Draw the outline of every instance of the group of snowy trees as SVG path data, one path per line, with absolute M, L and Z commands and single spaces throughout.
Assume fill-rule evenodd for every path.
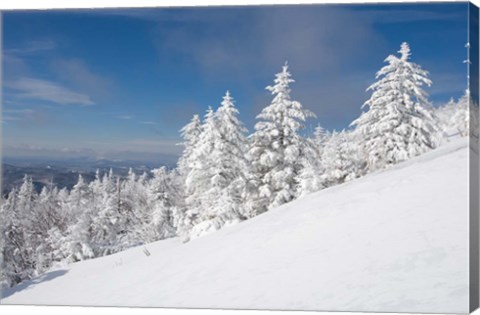
M 402 43 L 399 56 L 391 55 L 385 59 L 387 64 L 377 74 L 378 81 L 367 89 L 372 92 L 370 99 L 362 106 L 366 109 L 346 130 L 329 132 L 319 125 L 312 136 L 306 138 L 302 131 L 306 120 L 316 116 L 291 97 L 290 83 L 294 83 L 286 63 L 268 90 L 274 98 L 260 113 L 253 133 L 248 136 L 232 97 L 227 91 L 218 109 L 209 108 L 202 120 L 197 114 L 181 131 L 184 149 L 175 170 L 161 168 L 140 176 L 132 172 L 124 180 L 111 173 L 99 174 L 88 184 L 81 176 L 71 191 L 50 186 L 45 187 L 39 194 L 35 191 L 30 177 L 26 176 L 22 186 L 13 190 L 4 199 L 1 209 L 1 248 L 3 285 L 10 286 L 40 274 L 58 262 L 72 262 L 111 254 L 127 248 L 178 235 L 185 241 L 250 218 L 312 192 L 345 182 L 377 170 L 385 168 L 433 149 L 454 133 L 467 137 L 469 129 L 469 101 L 468 92 L 460 100 L 435 109 L 430 104 L 423 87 L 431 84 L 427 71 L 410 61 L 410 49 L 407 43 Z
M 60 190 L 52 185 L 44 187 L 40 193 L 35 192 L 31 177 L 26 175 L 22 185 L 18 189 L 14 188 L 8 195 L 1 208 L 2 225 L 1 223 L 3 264 L 1 269 L 3 285 L 10 286 L 44 272 L 56 262 L 72 262 L 107 255 L 131 247 L 176 235 L 172 200 L 176 198 L 176 190 L 173 181 L 173 172 L 168 172 L 164 167 L 154 171 L 152 178 L 147 178 L 147 173 L 139 176 L 130 171 L 127 178 L 122 180 L 111 172 L 101 175 L 98 171 L 95 179 L 87 184 L 80 175 L 77 183 L 70 192 L 65 188 Z

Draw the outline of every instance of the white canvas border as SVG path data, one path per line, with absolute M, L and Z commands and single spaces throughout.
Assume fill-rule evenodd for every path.
M 351 3 L 371 3 L 386 2 L 390 3 L 415 2 L 467 2 L 465 1 L 439 0 L 432 1 L 386 0 L 382 1 L 374 0 L 321 0 L 323 1 L 313 0 L 308 1 L 302 0 L 219 0 L 101 0 L 66 0 L 62 1 L 54 0 L 43 0 L 39 1 L 29 0 L 17 0 L 13 1 L 0 1 L 0 10 L 33 9 L 88 8 L 150 7 L 189 6 L 203 6 L 207 5 L 212 6 L 218 5 L 227 6 L 250 5 L 299 4 Z M 187 309 L 141 308 L 94 307 L 43 306 L 25 306 L 1 305 L 0 310 L 1 314 L 14 315 L 19 314 L 32 313 L 40 315 L 65 315 L 66 313 L 74 315 L 84 314 L 87 312 L 92 315 L 102 314 L 109 315 L 129 315 L 134 314 L 147 315 L 151 314 L 160 315 L 205 315 L 209 314 L 230 315 L 259 315 L 263 314 L 274 315 L 278 314 L 287 315 L 298 315 L 307 313 L 303 311 L 234 310 Z M 361 313 L 367 315 L 389 314 L 394 315 L 398 313 Z M 331 312 L 315 312 L 315 314 L 324 315 L 335 314 Z M 471 0 L 475 5 L 480 6 L 480 0 Z M 351 315 L 360 313 L 343 312 L 340 314 Z M 480 315 L 480 310 L 477 310 L 473 315 Z

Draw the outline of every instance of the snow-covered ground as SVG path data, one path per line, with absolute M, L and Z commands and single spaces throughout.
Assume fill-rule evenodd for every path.
M 5 292 L 4 304 L 108 305 L 133 306 L 309 310 L 376 311 L 458 313 L 468 313 L 468 140 L 460 138 L 434 151 L 385 171 L 368 175 L 364 178 L 318 192 L 275 209 L 250 220 L 184 244 L 178 239 L 160 241 L 146 246 L 151 255 L 144 255 L 144 247 L 135 248 L 110 256 L 77 263 L 45 274 L 37 279 L 23 283 Z

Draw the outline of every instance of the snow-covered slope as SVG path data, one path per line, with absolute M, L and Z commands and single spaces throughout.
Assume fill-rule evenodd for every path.
M 435 151 L 383 172 L 375 173 L 358 180 L 324 190 L 280 207 L 250 220 L 184 244 L 175 238 L 147 245 L 150 256 L 144 255 L 144 246 L 110 256 L 78 263 L 47 273 L 35 280 L 26 282 L 6 292 L 3 304 L 105 305 L 216 308 L 321 310 L 468 313 L 468 145 L 465 138 L 450 143 Z

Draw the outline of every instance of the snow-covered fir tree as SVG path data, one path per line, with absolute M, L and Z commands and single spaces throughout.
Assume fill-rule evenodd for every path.
M 116 176 L 113 175 L 113 171 L 111 169 L 108 174 L 105 174 L 102 180 L 103 192 L 101 200 L 102 207 L 99 210 L 95 215 L 92 227 L 92 239 L 95 246 L 94 249 L 95 256 L 101 256 L 110 254 L 124 249 L 123 246 L 123 239 L 126 235 L 127 231 L 126 220 L 127 222 L 127 216 L 121 206 L 121 190 L 120 179 Z
M 452 130 L 451 121 L 452 117 L 454 116 L 457 108 L 457 102 L 452 98 L 445 104 L 443 104 L 435 108 L 435 115 L 437 118 L 440 130 L 443 138 L 447 138 L 453 134 L 458 132 L 455 127 Z
M 35 245 L 36 269 L 38 273 L 44 273 L 52 264 L 56 260 L 55 249 L 57 245 L 51 236 L 51 232 L 53 229 L 60 230 L 66 230 L 67 221 L 66 217 L 61 208 L 62 204 L 59 198 L 59 193 L 58 188 L 54 187 L 52 181 L 50 184 L 42 188 L 37 200 L 36 210 L 32 219 L 32 232 L 36 235 L 37 241 Z
M 183 127 L 180 131 L 183 141 L 182 145 L 184 146 L 184 149 L 180 158 L 179 157 L 178 165 L 179 173 L 185 177 L 190 171 L 193 163 L 192 158 L 193 150 L 195 146 L 198 141 L 199 136 L 202 130 L 202 126 L 200 118 L 196 113 L 189 123 Z
M 297 192 L 298 198 L 325 188 L 324 175 L 325 169 L 322 162 L 322 157 L 326 142 L 329 136 L 328 132 L 322 127 L 319 124 L 315 129 L 313 138 L 306 139 L 305 144 L 306 144 L 304 153 L 301 159 L 303 167 L 300 173 L 299 173 L 297 181 L 299 186 Z
M 469 135 L 470 110 L 470 102 L 471 100 L 467 89 L 464 94 L 458 101 L 456 105 L 455 111 L 451 118 L 449 122 L 449 128 L 453 128 L 457 131 L 460 136 L 464 137 Z
M 435 109 L 435 113 L 444 137 L 447 142 L 450 137 L 458 135 L 463 136 L 467 136 L 469 133 L 470 122 L 472 115 L 474 107 L 469 96 L 468 90 L 466 90 L 464 94 L 456 101 L 452 98 L 449 102 Z
M 89 185 L 84 179 L 80 173 L 77 183 L 73 187 L 69 195 L 69 199 L 68 204 L 69 205 L 68 214 L 73 218 L 78 218 L 84 211 L 86 209 L 90 208 L 92 203 L 100 201 L 94 199 L 93 191 Z M 101 181 L 98 177 L 98 183 Z M 99 176 L 98 173 L 97 171 L 97 176 Z
M 207 192 L 213 187 L 212 180 L 216 173 L 216 163 L 211 157 L 215 148 L 215 143 L 219 138 L 218 130 L 213 109 L 209 107 L 205 116 L 197 142 L 192 151 L 192 162 L 188 173 L 185 178 L 185 199 L 187 210 L 183 219 L 182 225 L 186 227 L 191 227 L 200 221 L 201 212 L 211 203 L 210 196 Z M 185 228 L 187 231 L 189 228 Z
M 469 123 L 470 135 L 471 139 L 478 142 L 479 141 L 480 125 L 480 115 L 479 104 L 475 102 L 474 101 L 470 95 L 469 108 L 469 112 L 470 114 L 469 119 Z
M 46 247 L 45 240 L 48 235 L 48 229 L 54 224 L 49 218 L 50 214 L 43 212 L 46 209 L 38 203 L 39 197 L 35 190 L 31 176 L 25 175 L 23 182 L 18 190 L 14 189 L 12 190 L 3 204 L 1 209 L 2 225 L 2 254 L 4 262 L 4 269 L 2 273 L 3 283 L 11 285 L 15 284 L 25 279 L 29 279 L 37 275 L 45 270 L 47 266 L 44 260 L 48 254 L 48 250 Z
M 251 165 L 251 174 L 247 206 L 249 210 L 249 216 L 253 216 L 290 201 L 297 195 L 298 182 L 297 178 L 303 167 L 300 157 L 305 153 L 305 141 L 298 133 L 304 126 L 303 124 L 308 117 L 315 117 L 313 113 L 307 110 L 297 101 L 291 99 L 290 83 L 294 82 L 288 69 L 289 65 L 285 64 L 281 72 L 276 75 L 273 86 L 266 86 L 273 96 L 271 104 L 263 109 L 257 117 L 260 121 L 255 124 L 255 131 L 250 140 L 251 146 L 248 154 Z
M 0 205 L 0 216 L 2 224 L 0 226 L 0 292 L 2 292 L 6 289 L 11 286 L 7 269 L 8 267 L 4 260 L 4 250 L 6 247 L 6 242 L 5 238 L 6 234 L 6 213 L 4 213 L 4 209 Z M 6 202 L 2 199 L 2 205 Z
M 408 43 L 402 43 L 399 52 L 401 56 L 390 55 L 385 60 L 388 64 L 379 70 L 376 76 L 378 80 L 367 89 L 373 93 L 370 98 L 362 107 L 368 107 L 368 111 L 361 114 L 361 116 L 352 123 L 358 132 L 361 146 L 366 153 L 367 165 L 369 170 L 379 169 L 405 160 L 423 153 L 436 147 L 438 142 L 438 136 L 439 130 L 426 94 L 422 86 L 430 86 L 432 82 L 428 77 L 428 72 L 424 70 L 418 65 L 410 61 L 410 49 Z
M 18 192 L 16 188 L 13 188 L 5 199 L 2 204 L 1 211 L 2 224 L 0 229 L 2 233 L 2 245 L 1 249 L 2 253 L 2 264 L 0 269 L 2 286 L 10 287 L 20 282 L 25 279 L 29 279 L 33 274 L 33 268 L 27 253 L 25 251 L 25 233 L 24 229 L 26 228 L 23 224 L 19 211 L 18 204 Z
M 326 142 L 327 142 L 330 134 L 329 131 L 322 127 L 323 126 L 318 125 L 315 129 L 314 132 L 314 136 L 313 140 L 314 144 L 315 145 L 320 156 L 321 156 Z
M 213 118 L 215 131 L 211 136 L 213 147 L 209 147 L 210 154 L 204 157 L 204 163 L 209 169 L 209 173 L 213 175 L 207 184 L 208 188 L 202 197 L 204 201 L 202 204 L 203 208 L 196 221 L 195 225 L 190 233 L 190 237 L 195 237 L 203 234 L 209 231 L 216 230 L 225 225 L 235 223 L 245 218 L 244 202 L 247 179 L 247 162 L 245 156 L 248 144 L 245 135 L 246 129 L 237 117 L 239 113 L 228 90 L 222 101 Z
M 122 247 L 126 248 L 139 245 L 151 240 L 146 237 L 147 232 L 146 227 L 150 222 L 150 200 L 148 194 L 147 174 L 145 173 L 139 176 L 130 168 L 127 177 L 127 178 L 120 183 L 120 211 L 125 218 L 124 234 L 122 237 Z
M 23 239 L 23 247 L 18 247 L 18 253 L 25 265 L 24 272 L 28 273 L 28 277 L 36 276 L 36 248 L 40 240 L 43 241 L 40 235 L 37 235 L 37 231 L 35 227 L 37 223 L 35 219 L 37 210 L 36 203 L 37 203 L 38 195 L 35 190 L 31 176 L 25 175 L 23 183 L 18 192 L 16 204 L 16 210 L 18 214 L 19 222 L 22 229 Z
M 238 118 L 239 113 L 228 90 L 221 103 L 221 105 L 217 110 L 215 116 L 218 126 L 218 132 L 219 138 L 215 145 L 215 154 L 212 158 L 217 160 L 219 164 L 216 175 L 213 179 L 215 185 L 220 189 L 235 186 L 234 190 L 239 191 L 239 196 L 234 197 L 240 199 L 245 187 L 247 162 L 245 155 L 248 147 L 248 143 L 245 134 L 247 131 L 243 124 Z
M 340 132 L 334 131 L 326 137 L 324 147 L 321 158 L 321 162 L 323 166 L 324 171 L 322 175 L 323 183 L 327 187 L 343 183 L 363 175 L 364 169 L 363 157 L 361 149 L 358 145 L 358 141 L 355 133 L 344 130 Z
M 148 233 L 147 238 L 150 241 L 163 239 L 175 236 L 176 232 L 174 213 L 176 213 L 176 203 L 179 197 L 176 192 L 177 190 L 174 184 L 173 177 L 178 174 L 171 172 L 170 174 L 165 167 L 161 167 L 152 171 L 153 177 L 148 185 L 147 196 L 150 211 L 146 231 Z
M 69 245 L 66 241 L 66 237 L 69 227 L 73 225 L 77 218 L 72 218 L 68 211 L 69 207 L 68 201 L 69 197 L 69 191 L 65 188 L 59 190 L 55 187 L 53 188 L 57 191 L 55 194 L 54 203 L 58 208 L 54 211 L 58 217 L 57 222 L 53 227 L 49 229 L 47 238 L 45 241 L 51 249 L 49 256 L 52 265 L 65 259 L 68 251 Z M 47 204 L 51 204 L 49 201 Z
M 69 226 L 60 244 L 64 243 L 59 249 L 58 255 L 63 256 L 63 259 L 69 262 L 74 262 L 95 257 L 94 249 L 95 245 L 93 239 L 93 226 L 96 214 L 102 206 L 102 187 L 99 172 L 97 172 L 95 181 L 88 185 L 84 180 L 82 175 L 79 175 L 77 183 L 72 189 L 68 197 L 66 213 L 75 219 Z

